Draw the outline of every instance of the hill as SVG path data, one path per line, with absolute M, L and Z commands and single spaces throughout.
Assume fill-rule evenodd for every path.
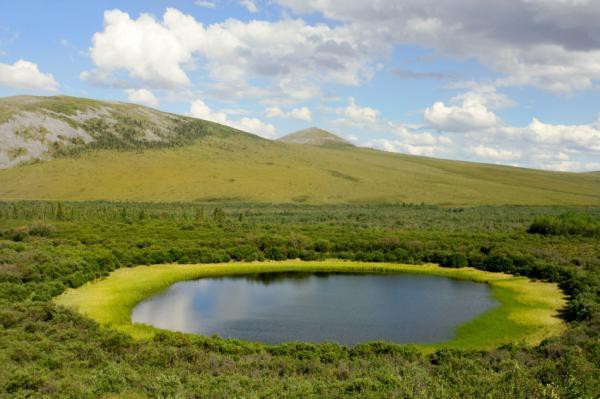
M 300 144 L 319 146 L 352 146 L 352 144 L 338 136 L 327 131 L 316 127 L 310 128 L 291 133 L 278 139 L 278 141 L 287 143 Z
M 42 98 L 21 97 L 0 100 L 0 148 L 4 149 L 7 142 L 13 143 L 4 159 L 21 165 L 0 170 L 0 199 L 106 200 L 157 201 L 242 201 L 276 203 L 300 202 L 305 203 L 400 202 L 464 205 L 477 204 L 600 205 L 600 175 L 591 173 L 584 174 L 555 172 L 438 159 L 390 153 L 347 145 L 339 146 L 300 145 L 268 140 L 213 123 L 164 113 L 134 105 L 60 97 Z M 52 122 L 39 128 L 28 122 L 36 118 Z M 28 143 L 29 147 L 20 151 L 14 143 Z M 37 157 L 21 158 L 41 148 Z
M 32 161 L 48 160 L 65 155 L 72 155 L 85 150 L 96 149 L 129 150 L 175 147 L 193 143 L 196 138 L 211 133 L 243 133 L 214 123 L 158 111 L 138 105 L 85 99 L 62 96 L 49 97 L 18 96 L 0 99 L 0 168 L 8 168 Z

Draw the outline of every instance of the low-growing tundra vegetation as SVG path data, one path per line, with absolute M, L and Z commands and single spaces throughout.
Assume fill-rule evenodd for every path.
M 594 225 L 600 216 L 598 208 L 508 207 L 441 207 L 408 204 L 386 205 L 338 205 L 334 206 L 179 203 L 150 204 L 94 202 L 86 203 L 2 202 L 0 210 L 0 397 L 238 397 L 252 395 L 266 397 L 397 397 L 592 398 L 600 395 L 600 353 L 598 340 L 600 320 L 600 248 L 597 235 L 567 228 L 566 233 L 544 233 L 533 227 L 541 220 L 568 220 L 581 218 Z M 482 270 L 505 272 L 558 283 L 568 297 L 561 316 L 568 322 L 565 333 L 532 346 L 517 342 L 490 350 L 442 349 L 426 354 L 414 348 L 381 342 L 345 347 L 332 343 L 322 344 L 292 343 L 269 347 L 245 342 L 164 332 L 140 341 L 55 304 L 52 300 L 67 289 L 104 276 L 117 268 L 160 263 L 204 263 L 296 259 L 311 260 L 335 258 L 367 262 L 436 263 L 446 267 L 470 266 Z

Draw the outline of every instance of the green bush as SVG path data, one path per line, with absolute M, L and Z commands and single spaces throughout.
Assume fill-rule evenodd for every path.
M 600 219 L 587 214 L 575 213 L 566 213 L 559 216 L 549 215 L 536 218 L 527 231 L 532 234 L 551 235 L 579 235 L 587 237 L 600 237 Z
M 596 228 L 600 210 L 545 207 L 486 207 L 452 208 L 387 204 L 314 206 L 305 205 L 124 203 L 92 202 L 68 203 L 38 202 L 0 202 L 0 397 L 91 397 L 444 397 L 457 398 L 600 397 L 597 338 L 600 332 L 600 247 Z M 264 259 L 300 258 L 306 260 L 333 258 L 410 263 L 437 262 L 448 267 L 472 266 L 483 270 L 508 272 L 559 283 L 569 298 L 563 316 L 570 322 L 565 333 L 532 348 L 516 344 L 488 351 L 440 351 L 428 356 L 411 347 L 378 342 L 346 347 L 335 344 L 290 343 L 276 346 L 264 346 L 237 340 L 164 332 L 147 341 L 137 341 L 50 302 L 67 287 L 75 287 L 120 267 L 159 263 L 201 263 Z

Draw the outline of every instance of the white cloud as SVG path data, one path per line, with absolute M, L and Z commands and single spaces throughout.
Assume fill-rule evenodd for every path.
M 277 107 L 270 107 L 266 109 L 265 109 L 264 113 L 267 118 L 282 118 L 286 116 L 286 114 L 281 108 Z
M 370 78 L 373 72 L 372 61 L 378 51 L 368 39 L 357 38 L 354 31 L 343 26 L 330 27 L 324 24 L 310 25 L 299 19 L 285 19 L 273 22 L 256 20 L 245 22 L 233 19 L 205 26 L 190 15 L 186 15 L 175 9 L 168 8 L 161 22 L 148 14 L 142 14 L 136 20 L 120 10 L 106 11 L 104 18 L 104 30 L 95 34 L 90 54 L 97 70 L 88 72 L 81 77 L 100 82 L 99 77 L 109 80 L 115 72 L 122 71 L 152 87 L 168 88 L 189 84 L 188 71 L 198 65 L 205 69 L 213 80 L 213 89 L 227 94 L 237 92 L 249 93 L 252 79 L 259 78 L 266 82 L 260 86 L 264 93 L 289 99 L 303 100 L 317 96 L 322 84 L 330 82 L 348 85 L 356 85 Z
M 465 98 L 462 104 L 446 106 L 443 102 L 435 102 L 432 107 L 427 108 L 424 113 L 425 120 L 433 127 L 439 130 L 460 132 L 461 131 L 470 131 L 490 128 L 498 125 L 499 119 L 495 114 L 487 109 L 485 105 L 472 98 Z
M 447 151 L 444 147 L 437 146 L 415 145 L 399 140 L 381 139 L 374 139 L 367 142 L 366 146 L 390 152 L 406 153 L 411 155 L 430 156 L 438 156 Z
M 276 130 L 274 126 L 270 124 L 264 122 L 257 118 L 252 118 L 244 117 L 237 121 L 232 121 L 232 126 L 238 129 L 258 135 L 267 138 L 272 138 L 276 135 Z
M 377 124 L 380 115 L 380 111 L 370 107 L 362 107 L 358 105 L 353 97 L 348 97 L 348 104 L 346 107 L 338 108 L 334 111 L 338 115 L 343 117 L 337 121 L 338 123 L 362 126 Z
M 471 81 L 468 82 L 456 82 L 452 83 L 447 87 L 455 89 L 468 89 L 469 91 L 459 94 L 452 98 L 453 103 L 478 103 L 492 109 L 497 109 L 515 106 L 515 102 L 506 95 L 502 93 L 497 92 L 496 86 L 488 84 L 481 84 Z
M 253 0 L 241 0 L 238 2 L 250 12 L 253 13 L 255 13 L 259 10 Z
M 25 60 L 19 60 L 12 64 L 8 64 L 0 63 L 0 86 L 12 87 L 13 88 L 38 90 L 47 91 L 57 91 L 59 84 L 54 78 L 52 74 L 41 72 L 36 64 Z
M 469 151 L 476 156 L 485 160 L 502 161 L 513 161 L 519 159 L 522 155 L 518 152 L 509 150 L 501 149 L 486 146 L 479 144 L 481 145 L 470 147 Z
M 452 145 L 452 140 L 448 136 L 440 135 L 435 135 L 429 132 L 420 132 L 408 126 L 394 123 L 389 123 L 390 127 L 397 137 L 406 143 L 419 146 L 446 145 Z
M 543 123 L 535 117 L 530 124 L 525 128 L 507 128 L 499 130 L 502 133 L 506 133 L 511 137 L 517 137 L 524 138 L 530 141 L 548 146 L 561 147 L 568 149 L 582 151 L 591 151 L 600 153 L 600 128 L 597 124 L 581 125 L 556 125 Z
M 201 0 L 196 0 L 194 3 L 195 5 L 206 8 L 215 8 L 216 6 L 215 2 L 211 1 Z
M 359 137 L 355 135 L 351 134 L 348 134 L 344 136 L 345 139 L 351 142 L 355 143 L 359 141 Z
M 594 167 L 594 160 L 600 156 L 600 122 L 577 125 L 547 124 L 534 117 L 527 126 L 511 126 L 487 108 L 512 105 L 509 99 L 501 97 L 494 91 L 478 91 L 474 90 L 457 95 L 451 101 L 459 104 L 448 106 L 439 101 L 424 111 L 424 118 L 430 127 L 455 135 L 455 145 L 450 152 L 458 159 L 473 157 L 478 160 L 493 162 L 510 162 L 517 165 L 556 170 L 583 170 Z
M 454 96 L 451 100 L 452 105 L 447 105 L 443 102 L 439 101 L 434 103 L 431 107 L 426 108 L 424 112 L 424 119 L 430 126 L 441 131 L 464 132 L 492 128 L 500 125 L 501 119 L 490 109 L 496 109 L 503 108 L 515 105 L 512 99 L 502 93 L 498 93 L 495 86 L 491 85 L 481 85 L 474 82 L 458 82 L 450 85 L 449 88 L 465 88 L 470 90 Z
M 273 138 L 276 133 L 275 127 L 256 118 L 244 117 L 238 120 L 230 120 L 228 116 L 225 112 L 215 112 L 201 100 L 195 100 L 191 102 L 189 114 L 190 116 L 214 122 L 233 127 L 237 129 L 255 134 L 267 138 Z
M 388 127 L 395 135 L 396 139 L 376 139 L 366 142 L 368 146 L 392 152 L 400 152 L 413 155 L 436 156 L 442 155 L 448 152 L 451 148 L 453 142 L 450 137 L 442 135 L 435 135 L 429 132 L 421 132 L 416 130 L 411 127 L 406 125 L 389 122 Z
M 367 129 L 371 132 L 394 133 L 394 138 L 377 138 L 365 141 L 363 145 L 388 151 L 419 155 L 507 164 L 553 170 L 568 170 L 573 171 L 598 169 L 597 165 L 600 154 L 600 118 L 594 123 L 579 125 L 558 125 L 545 123 L 535 118 L 528 125 L 521 127 L 508 125 L 487 107 L 498 108 L 514 105 L 508 97 L 496 92 L 494 88 L 468 84 L 464 84 L 472 90 L 457 95 L 450 100 L 456 105 L 446 105 L 442 102 L 438 102 L 424 111 L 425 125 L 410 125 L 385 121 L 377 110 L 367 107 L 360 107 L 351 100 L 348 107 L 333 110 L 336 114 L 346 116 L 351 122 L 346 125 Z M 355 109 L 370 108 L 369 112 L 355 112 Z M 430 128 L 438 129 L 437 134 L 426 130 Z
M 319 13 L 332 20 L 341 22 L 355 31 L 357 35 L 368 35 L 373 43 L 402 44 L 416 44 L 437 50 L 439 54 L 468 59 L 475 58 L 483 64 L 506 76 L 498 82 L 507 85 L 529 85 L 552 91 L 582 90 L 594 87 L 596 81 L 600 80 L 600 37 L 597 29 L 600 12 L 597 1 L 587 0 L 491 0 L 487 1 L 459 0 L 452 1 L 422 0 L 377 1 L 367 0 L 275 0 L 280 4 L 298 13 Z
M 312 120 L 311 110 L 307 107 L 294 108 L 287 112 L 278 107 L 270 107 L 264 110 L 264 115 L 268 118 L 289 118 L 296 119 L 308 122 Z
M 144 105 L 152 107 L 158 106 L 159 102 L 155 95 L 151 91 L 144 89 L 127 89 L 125 91 L 130 101 Z
M 290 115 L 293 118 L 305 121 L 311 121 L 312 118 L 310 109 L 306 107 L 302 107 L 300 108 L 296 108 L 291 110 Z
M 223 112 L 215 112 L 210 109 L 202 100 L 193 100 L 190 106 L 190 110 L 189 114 L 193 117 L 210 121 L 226 125 L 230 123 L 228 122 L 227 115 Z
M 93 46 L 90 51 L 91 58 L 99 70 L 98 75 L 107 75 L 111 72 L 118 70 L 126 70 L 130 76 L 141 80 L 153 86 L 162 87 L 170 87 L 188 84 L 189 79 L 182 66 L 191 62 L 193 45 L 189 42 L 193 39 L 186 40 L 181 37 L 183 30 L 193 37 L 202 31 L 202 25 L 194 25 L 195 21 L 185 16 L 176 10 L 168 9 L 165 14 L 163 23 L 157 22 L 150 14 L 143 14 L 136 20 L 131 19 L 128 14 L 116 9 L 104 12 L 104 31 L 95 34 L 92 40 Z
M 545 169 L 548 169 L 559 171 L 600 171 L 600 162 L 590 162 L 568 161 L 562 161 L 553 164 L 548 168 L 548 164 L 543 164 L 538 167 Z

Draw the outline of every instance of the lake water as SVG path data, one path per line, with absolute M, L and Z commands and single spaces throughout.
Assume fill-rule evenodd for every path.
M 272 343 L 292 341 L 323 342 L 331 341 L 349 345 L 374 340 L 384 340 L 399 343 L 431 343 L 452 339 L 457 326 L 470 320 L 496 305 L 489 287 L 485 284 L 440 277 L 409 274 L 378 274 L 266 273 L 255 275 L 213 278 L 179 282 L 136 306 L 132 315 L 133 322 L 149 324 L 160 328 L 177 331 Z

